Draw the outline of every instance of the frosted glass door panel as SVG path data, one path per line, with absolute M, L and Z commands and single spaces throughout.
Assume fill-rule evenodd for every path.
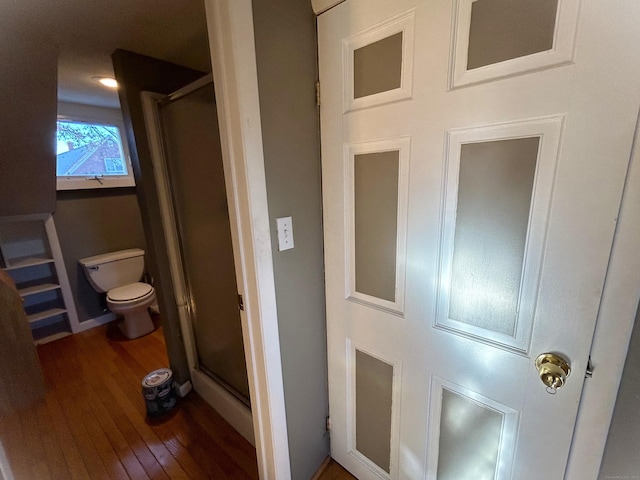
M 400 88 L 402 83 L 402 53 L 403 32 L 400 32 L 355 50 L 353 56 L 354 98 L 359 98 L 395 89 Z
M 184 273 L 191 300 L 193 325 L 200 368 L 229 387 L 248 403 L 249 393 L 240 318 L 237 303 L 237 291 L 229 220 L 227 207 L 217 115 L 214 98 L 213 84 L 210 84 L 160 107 L 166 159 L 179 234 Z
M 496 476 L 497 464 L 503 425 L 503 414 L 480 404 L 471 399 L 452 392 L 445 388 L 442 392 L 442 406 L 440 424 L 440 434 L 437 476 L 438 480 L 494 480 Z
M 392 400 L 393 374 L 393 366 L 356 349 L 356 449 L 386 472 L 390 471 Z
M 553 46 L 558 5 L 558 0 L 477 0 L 472 5 L 467 66 L 469 70 L 544 51 L 550 50 Z
M 355 155 L 354 164 L 355 218 L 355 283 L 357 292 L 394 302 L 396 298 L 396 271 L 398 204 L 399 150 Z
M 448 318 L 510 336 L 515 336 L 516 319 L 526 243 L 533 184 L 535 175 L 540 137 L 463 144 L 461 149 L 457 209 L 455 228 L 449 312 Z

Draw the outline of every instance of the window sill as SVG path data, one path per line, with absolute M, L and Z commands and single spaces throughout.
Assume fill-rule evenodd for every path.
M 98 177 L 100 178 L 80 178 L 76 179 L 58 178 L 57 181 L 57 191 L 66 190 L 96 189 L 129 187 L 135 187 L 135 182 L 133 178 L 124 177 L 114 178 Z

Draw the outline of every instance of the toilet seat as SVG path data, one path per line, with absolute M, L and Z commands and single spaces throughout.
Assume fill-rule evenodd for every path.
M 134 283 L 114 288 L 107 293 L 107 306 L 113 313 L 123 316 L 124 320 L 120 325 L 121 330 L 127 338 L 137 338 L 151 332 L 155 328 L 148 311 L 148 307 L 155 302 L 156 297 L 154 288 L 148 284 L 140 282 Z
M 154 290 L 152 286 L 148 284 L 140 282 L 134 283 L 114 288 L 107 293 L 107 300 L 113 303 L 128 303 L 134 301 L 142 300 L 147 297 L 153 294 Z

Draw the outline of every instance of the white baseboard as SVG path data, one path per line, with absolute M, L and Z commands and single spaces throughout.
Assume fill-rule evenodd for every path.
M 117 318 L 116 314 L 112 312 L 107 313 L 102 315 L 85 321 L 79 322 L 78 327 L 75 333 L 79 333 L 98 326 L 111 322 Z
M 187 381 L 181 384 L 176 383 L 175 388 L 177 393 L 179 397 L 184 398 L 192 389 L 192 384 L 190 380 Z
M 10 464 L 7 458 L 4 449 L 0 443 L 0 480 L 14 480 L 14 477 L 10 467 Z
M 192 370 L 192 379 L 195 389 L 203 398 L 208 403 L 230 424 L 248 441 L 255 446 L 255 441 L 252 416 L 250 409 L 216 382 L 199 370 Z

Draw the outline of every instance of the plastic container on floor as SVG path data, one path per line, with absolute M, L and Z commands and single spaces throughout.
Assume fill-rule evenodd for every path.
M 171 369 L 163 368 L 154 371 L 145 376 L 142 382 L 142 393 L 144 397 L 146 405 L 147 415 L 152 416 L 158 416 L 168 412 L 176 405 L 176 397 L 172 373 Z

